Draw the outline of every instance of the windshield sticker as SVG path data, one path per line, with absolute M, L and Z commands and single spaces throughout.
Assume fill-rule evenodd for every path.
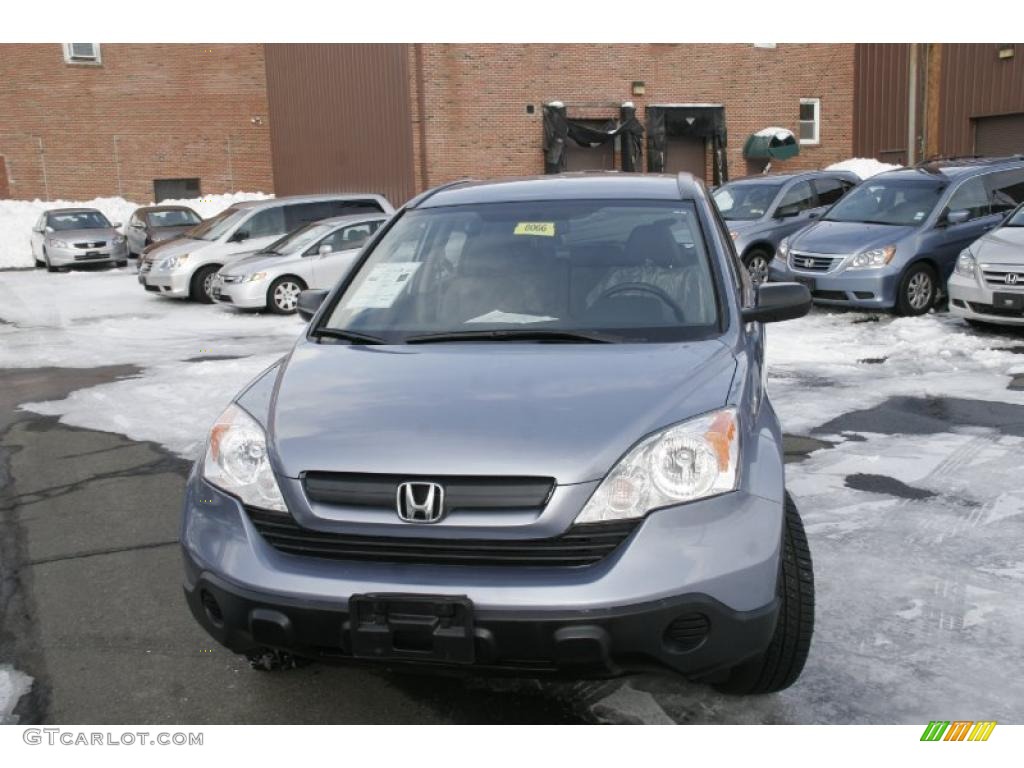
M 390 308 L 420 266 L 420 263 L 412 262 L 378 263 L 347 302 L 347 307 L 353 309 Z
M 514 313 L 510 313 L 499 310 L 494 310 L 483 315 L 467 320 L 466 323 L 496 323 L 525 324 L 558 320 L 558 318 L 546 316 L 542 316 Z
M 925 216 L 925 212 L 921 211 L 920 211 L 914 214 L 914 221 L 918 221 L 922 220 Z
M 526 235 L 535 236 L 554 237 L 556 233 L 554 222 L 519 222 L 514 229 L 514 235 Z

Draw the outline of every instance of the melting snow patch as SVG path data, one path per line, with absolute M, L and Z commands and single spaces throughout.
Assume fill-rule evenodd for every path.
M 862 179 L 868 178 L 882 172 L 900 168 L 903 166 L 884 163 L 870 158 L 853 158 L 827 166 L 826 170 L 834 170 L 849 171 L 855 173 Z
M 33 681 L 31 677 L 8 665 L 1 665 L 0 670 L 0 725 L 8 725 L 17 724 L 18 718 L 13 712 L 20 698 L 29 692 Z

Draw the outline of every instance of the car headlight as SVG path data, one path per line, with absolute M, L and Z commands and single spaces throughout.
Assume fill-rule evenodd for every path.
M 246 282 L 254 282 L 262 280 L 266 278 L 268 274 L 267 272 L 255 272 L 242 279 Z
M 785 261 L 789 253 L 789 238 L 787 237 L 781 240 L 778 245 L 776 251 L 776 256 L 781 260 Z
M 175 256 L 167 257 L 160 261 L 158 265 L 158 269 L 164 271 L 172 271 L 183 265 L 189 258 L 189 254 L 183 254 Z
M 244 504 L 275 511 L 287 512 L 287 508 L 270 465 L 267 453 L 266 435 L 262 427 L 249 414 L 233 403 L 223 413 L 211 429 L 201 474 L 206 481 L 241 500 Z
M 575 523 L 590 523 L 641 517 L 654 510 L 720 494 L 735 490 L 738 479 L 739 436 L 736 409 L 729 407 L 664 429 L 644 439 L 623 456 L 604 479 L 576 519 Z
M 956 263 L 955 270 L 957 274 L 967 277 L 972 278 L 976 277 L 976 260 L 969 250 L 965 249 L 960 253 Z
M 881 248 L 873 249 L 857 254 L 848 265 L 846 269 L 867 269 L 884 267 L 890 263 L 896 251 L 896 245 L 891 245 Z
M 49 239 L 49 245 L 56 248 L 69 248 L 70 246 L 68 242 L 64 240 L 58 239 Z

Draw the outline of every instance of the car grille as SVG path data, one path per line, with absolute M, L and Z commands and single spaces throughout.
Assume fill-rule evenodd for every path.
M 982 314 L 1000 317 L 1015 318 L 1024 318 L 1024 312 L 1018 310 L 999 307 L 989 304 L 973 302 L 969 302 L 969 306 L 972 311 L 978 314 Z
M 449 476 L 423 478 L 398 475 L 314 472 L 305 473 L 303 481 L 307 496 L 313 501 L 333 505 L 394 511 L 398 486 L 407 481 L 430 481 L 439 483 L 444 488 L 445 512 L 460 510 L 501 510 L 542 511 L 554 487 L 554 480 L 549 478 Z
M 95 254 L 74 254 L 73 259 L 77 261 L 95 260 L 99 259 L 103 260 L 109 258 L 107 254 L 93 253 Z
M 1017 266 L 983 265 L 982 269 L 985 281 L 991 287 L 1002 289 L 1019 289 L 1024 290 L 1024 265 Z
M 811 272 L 826 272 L 832 269 L 833 265 L 841 259 L 841 256 L 823 255 L 791 251 L 789 257 L 789 266 L 794 269 Z
M 472 539 L 366 536 L 317 531 L 301 527 L 288 515 L 246 507 L 246 513 L 260 535 L 276 550 L 288 554 L 337 560 L 438 565 L 491 566 L 576 567 L 595 564 L 615 551 L 639 525 L 638 520 L 576 525 L 560 536 L 546 539 Z
M 73 244 L 76 248 L 86 249 L 89 248 L 102 248 L 107 246 L 107 241 L 95 241 L 93 242 L 77 242 Z

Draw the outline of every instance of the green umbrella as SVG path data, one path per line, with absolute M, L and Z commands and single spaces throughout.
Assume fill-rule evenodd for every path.
M 787 129 L 772 127 L 757 131 L 749 137 L 744 146 L 743 153 L 746 158 L 751 159 L 784 160 L 791 158 L 799 154 L 799 144 L 794 134 Z

